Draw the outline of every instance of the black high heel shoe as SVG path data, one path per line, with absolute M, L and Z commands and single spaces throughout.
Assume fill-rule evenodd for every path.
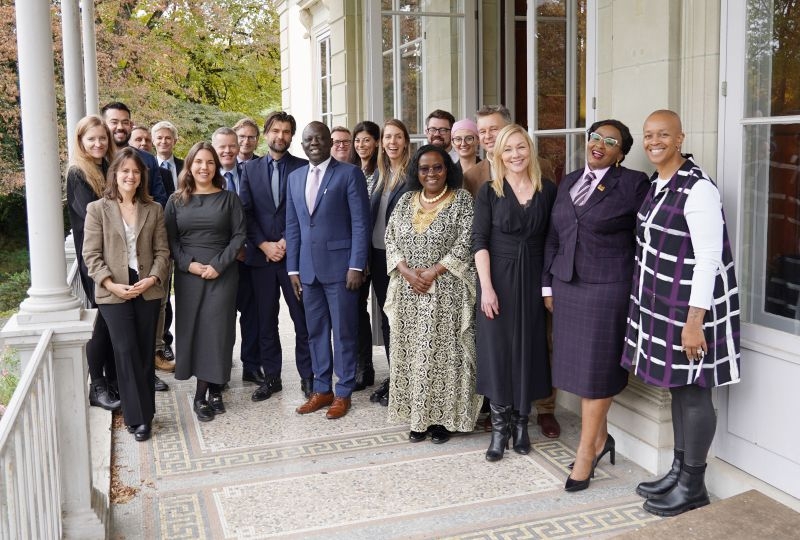
M 610 453 L 610 461 L 612 465 L 615 465 L 615 441 L 613 437 L 608 433 L 605 443 L 601 452 L 596 458 L 595 461 L 596 465 L 607 453 Z M 574 466 L 574 461 L 567 466 L 571 470 Z
M 582 480 L 576 480 L 569 476 L 568 477 L 564 487 L 565 491 L 570 492 L 574 492 L 584 490 L 588 488 L 591 480 L 594 476 L 595 468 L 597 464 L 597 459 L 592 461 L 592 466 L 590 474 L 586 479 Z
M 512 445 L 515 452 L 519 454 L 526 455 L 531 451 L 531 443 L 528 430 L 529 415 L 521 415 L 516 411 L 512 411 L 511 422 L 510 428 L 512 437 Z

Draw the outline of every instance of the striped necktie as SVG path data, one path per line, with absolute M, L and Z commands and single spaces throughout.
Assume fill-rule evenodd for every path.
M 583 183 L 580 186 L 573 200 L 574 206 L 581 206 L 585 204 L 590 195 L 590 190 L 592 182 L 596 179 L 596 175 L 591 171 L 585 175 Z

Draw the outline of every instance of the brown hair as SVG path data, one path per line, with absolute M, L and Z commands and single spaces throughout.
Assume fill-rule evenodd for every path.
M 107 137 L 107 148 L 104 160 L 111 161 L 114 156 L 114 146 L 112 136 L 102 117 L 95 115 L 84 116 L 77 124 L 75 132 L 74 147 L 75 151 L 70 162 L 70 168 L 76 168 L 81 172 L 85 180 L 97 197 L 102 198 L 106 182 L 101 169 L 97 165 L 84 147 L 82 140 L 83 136 L 91 129 L 99 126 L 103 128 Z
M 206 141 L 201 141 L 192 146 L 187 155 L 184 161 L 184 166 L 179 177 L 179 187 L 175 193 L 176 198 L 184 204 L 189 201 L 196 190 L 196 183 L 191 171 L 191 166 L 197 155 L 200 151 L 205 150 L 209 151 L 212 155 L 215 162 L 215 173 L 211 184 L 219 189 L 224 189 L 224 179 L 220 173 L 221 165 L 218 155 L 211 144 Z
M 110 166 L 107 175 L 106 185 L 103 194 L 104 197 L 112 200 L 122 201 L 116 179 L 117 172 L 127 160 L 132 160 L 140 172 L 141 181 L 134 194 L 134 200 L 143 203 L 150 203 L 153 199 L 149 193 L 148 170 L 138 152 L 134 147 L 125 147 L 117 153 Z
M 382 184 L 382 191 L 391 191 L 400 183 L 405 181 L 408 164 L 411 158 L 410 140 L 410 136 L 407 128 L 403 122 L 397 119 L 388 119 L 384 124 L 378 146 L 378 160 L 379 180 Z M 391 164 L 389 158 L 383 149 L 383 138 L 386 128 L 390 126 L 396 127 L 401 130 L 403 134 L 405 142 L 405 147 L 402 154 L 399 170 L 391 170 Z

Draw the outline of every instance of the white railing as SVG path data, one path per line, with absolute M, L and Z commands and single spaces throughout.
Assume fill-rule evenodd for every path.
M 61 496 L 57 441 L 52 337 L 54 331 L 46 330 L 42 335 L 29 361 L 21 374 L 18 385 L 0 422 L 0 539 L 43 538 L 62 538 Z

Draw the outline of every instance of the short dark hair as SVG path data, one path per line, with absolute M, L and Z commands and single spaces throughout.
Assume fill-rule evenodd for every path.
M 620 142 L 621 146 L 621 150 L 623 157 L 620 162 L 624 161 L 624 158 L 632 148 L 634 140 L 628 127 L 620 121 L 613 119 L 607 119 L 603 120 L 600 120 L 591 125 L 591 126 L 587 131 L 587 140 L 590 133 L 594 132 L 597 129 L 602 126 L 607 125 L 614 127 L 620 132 L 622 139 Z
M 117 152 L 109 167 L 106 178 L 106 183 L 103 195 L 107 198 L 113 200 L 122 201 L 116 181 L 116 175 L 119 169 L 126 160 L 133 160 L 140 172 L 141 181 L 134 194 L 134 199 L 143 203 L 147 203 L 153 200 L 149 192 L 148 170 L 137 149 L 129 146 Z
M 291 127 L 291 135 L 294 136 L 296 132 L 296 121 L 294 117 L 284 111 L 274 111 L 267 116 L 264 125 L 263 133 L 266 134 L 269 130 L 275 121 L 289 123 Z
M 429 114 L 426 118 L 425 123 L 426 128 L 431 118 L 444 119 L 448 121 L 451 129 L 456 120 L 454 116 L 450 112 L 440 109 L 436 109 Z
M 131 111 L 128 106 L 121 102 L 116 101 L 114 102 L 110 102 L 103 106 L 100 113 L 104 116 L 107 111 L 112 109 L 126 111 L 130 117 L 132 115 Z
M 347 135 L 351 135 L 351 134 L 350 130 L 346 127 L 344 126 L 338 125 L 331 128 L 331 134 L 335 133 L 336 132 L 343 132 L 349 134 Z
M 406 180 L 406 186 L 411 191 L 418 191 L 423 188 L 419 180 L 419 161 L 423 155 L 432 152 L 440 155 L 445 166 L 446 172 L 446 186 L 451 189 L 455 190 L 461 187 L 463 183 L 462 175 L 450 156 L 443 148 L 430 144 L 426 144 L 418 149 L 412 157 L 408 166 Z

